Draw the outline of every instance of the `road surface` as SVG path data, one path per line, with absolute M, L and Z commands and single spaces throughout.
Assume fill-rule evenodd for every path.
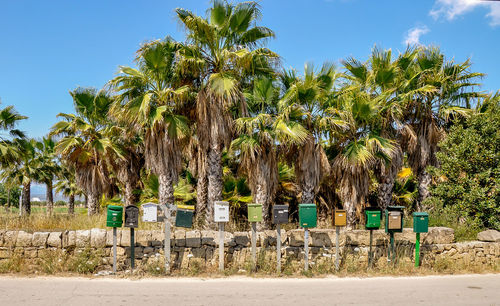
M 101 278 L 88 279 L 82 278 L 39 277 L 34 278 L 0 277 L 0 305 L 85 305 L 89 306 L 106 305 L 228 305 L 257 305 L 261 306 L 276 305 L 338 305 L 355 304 L 404 305 L 500 305 L 500 274 L 480 275 L 412 277 L 348 278 L 298 279 L 262 279 L 239 277 L 212 279 L 178 278 L 129 280 L 125 279 Z

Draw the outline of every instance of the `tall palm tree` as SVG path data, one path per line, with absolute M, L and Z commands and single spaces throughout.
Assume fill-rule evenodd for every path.
M 19 121 L 29 118 L 18 113 L 17 113 L 13 106 L 9 106 L 0 109 L 0 166 L 5 166 L 19 157 L 19 153 L 16 147 L 13 143 L 13 138 L 23 138 L 25 137 L 24 133 L 17 129 L 15 127 Z
M 54 149 L 55 147 L 55 143 L 53 139 L 49 137 L 44 137 L 42 140 L 36 143 L 36 160 L 38 171 L 37 170 L 38 181 L 46 185 L 46 196 L 47 212 L 49 216 L 53 214 L 53 182 L 56 175 L 60 170 L 60 167 L 56 160 L 56 157 Z
M 180 85 L 178 76 L 176 54 L 181 45 L 168 38 L 162 41 L 157 41 L 144 45 L 138 52 L 137 61 L 138 69 L 127 67 L 120 67 L 120 75 L 109 82 L 110 86 L 118 93 L 111 114 L 119 121 L 127 125 L 143 138 L 144 152 L 146 167 L 159 177 L 159 202 L 163 204 L 174 204 L 174 186 L 177 182 L 181 167 L 183 139 L 189 135 L 189 127 L 187 117 L 180 115 L 189 92 L 189 87 Z M 140 165 L 139 155 L 129 146 L 130 167 L 123 170 L 129 174 L 139 174 L 132 168 Z
M 269 60 L 278 56 L 265 48 L 260 48 L 267 38 L 275 37 L 270 29 L 255 25 L 261 15 L 257 2 L 245 2 L 234 5 L 226 2 L 215 0 L 212 6 L 208 11 L 207 18 L 200 17 L 185 9 L 176 9 L 177 17 L 187 30 L 188 42 L 181 51 L 182 59 L 186 66 L 197 67 L 200 73 L 201 88 L 197 95 L 196 102 L 196 120 L 197 136 L 199 144 L 200 159 L 204 164 L 202 174 L 206 174 L 206 179 L 208 194 L 207 199 L 208 203 L 198 203 L 201 207 L 206 207 L 204 214 L 207 225 L 213 224 L 212 210 L 214 201 L 222 200 L 222 155 L 224 148 L 230 145 L 233 130 L 231 109 L 246 116 L 246 107 L 242 93 L 241 83 L 246 77 L 270 71 Z
M 289 159 L 295 162 L 295 173 L 300 191 L 300 201 L 303 203 L 314 203 L 315 197 L 319 189 L 321 181 L 325 175 L 329 173 L 330 166 L 321 142 L 325 137 L 325 126 L 335 126 L 344 124 L 325 112 L 325 104 L 328 98 L 336 80 L 337 74 L 333 65 L 326 62 L 318 73 L 311 64 L 306 64 L 304 68 L 304 77 L 300 78 L 289 72 L 282 78 L 284 86 L 289 86 L 286 91 L 280 102 L 282 108 L 294 105 L 301 108 L 303 113 L 300 124 L 306 128 L 309 133 L 305 141 L 298 145 L 295 144 L 289 147 Z
M 70 92 L 74 102 L 76 114 L 69 114 L 61 113 L 57 115 L 63 119 L 52 127 L 51 135 L 63 135 L 55 147 L 55 151 L 75 170 L 76 183 L 84 192 L 87 197 L 88 215 L 93 215 L 99 212 L 101 196 L 110 190 L 110 182 L 108 165 L 105 157 L 110 154 L 120 154 L 119 148 L 114 144 L 109 136 L 113 128 L 108 117 L 108 112 L 113 100 L 106 92 L 98 92 L 94 89 L 88 88 L 78 88 Z
M 332 129 L 338 154 L 333 160 L 333 171 L 338 184 L 339 195 L 347 212 L 347 227 L 352 228 L 356 225 L 361 208 L 366 204 L 366 198 L 369 192 L 370 180 L 370 173 L 379 158 L 389 162 L 394 148 L 393 141 L 383 137 L 373 128 L 379 125 L 381 104 L 380 98 L 374 98 L 365 91 L 347 86 L 336 96 L 327 112 L 334 114 L 339 122 L 343 122 L 341 128 Z
M 23 186 L 22 191 L 22 199 L 21 203 L 22 207 L 21 211 L 21 215 L 29 215 L 31 211 L 30 199 L 31 195 L 31 183 L 38 180 L 39 176 L 38 168 L 38 164 L 36 160 L 36 149 L 37 141 L 33 139 L 17 138 L 13 142 L 16 152 L 16 159 L 12 162 L 9 163 L 8 167 L 4 167 L 4 170 L 2 174 L 2 179 L 11 181 L 14 184 Z
M 453 61 L 447 61 L 439 49 L 431 47 L 423 48 L 418 49 L 418 53 L 406 76 L 408 85 L 405 94 L 405 106 L 403 116 L 404 123 L 403 136 L 403 145 L 408 155 L 408 161 L 418 181 L 418 191 L 417 206 L 420 211 L 423 207 L 422 203 L 429 195 L 429 186 L 431 182 L 431 177 L 425 168 L 429 166 L 437 166 L 437 160 L 435 154 L 438 149 L 438 144 L 444 133 L 444 128 L 447 122 L 457 116 L 467 116 L 474 99 L 484 96 L 481 92 L 477 92 L 475 88 L 479 85 L 476 80 L 484 75 L 483 74 L 470 71 L 471 65 L 469 60 L 458 64 Z M 419 91 L 415 89 L 426 89 Z
M 300 145 L 306 138 L 308 134 L 307 130 L 296 122 L 303 113 L 296 110 L 294 112 L 277 109 L 279 89 L 273 86 L 273 82 L 270 78 L 255 79 L 253 91 L 247 95 L 248 104 L 257 112 L 251 112 L 251 117 L 238 118 L 235 122 L 236 130 L 239 135 L 232 143 L 231 147 L 233 151 L 238 152 L 240 160 L 240 167 L 248 178 L 249 185 L 253 195 L 253 201 L 262 205 L 264 223 L 259 223 L 259 230 L 268 228 L 271 223 L 271 213 L 270 209 L 278 186 L 278 158 L 277 145 Z M 284 113 L 288 114 L 285 118 Z

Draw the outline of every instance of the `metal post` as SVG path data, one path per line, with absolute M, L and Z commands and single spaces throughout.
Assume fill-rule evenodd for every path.
M 135 267 L 135 236 L 134 228 L 132 226 L 130 229 L 130 251 L 131 267 L 132 271 Z
M 370 242 L 369 246 L 368 263 L 368 267 L 371 268 L 372 266 L 373 257 L 372 250 L 373 234 L 373 230 L 370 230 Z
M 117 270 L 117 228 L 115 227 L 113 227 L 113 274 L 116 274 Z
M 223 222 L 219 222 L 219 270 L 221 273 L 224 269 L 224 224 Z
M 165 242 L 164 246 L 165 262 L 165 273 L 169 274 L 170 273 L 171 263 L 171 256 L 170 252 L 171 242 L 171 227 L 169 219 L 167 214 L 165 214 L 164 224 L 165 230 Z
M 304 245 L 305 253 L 304 257 L 305 261 L 305 268 L 304 266 L 305 271 L 308 271 L 308 264 L 309 254 L 308 243 L 309 233 L 307 228 L 305 228 L 304 235 Z
M 280 274 L 281 274 L 281 233 L 280 224 L 277 224 L 277 273 Z
M 419 267 L 420 263 L 420 233 L 416 233 L 416 237 L 415 254 L 415 267 Z
M 336 249 L 335 264 L 335 268 L 337 272 L 339 269 L 339 241 L 340 231 L 340 227 L 337 226 L 336 229 Z
M 393 263 L 394 265 L 395 263 L 395 257 L 394 240 L 394 234 L 392 231 L 390 234 L 390 241 L 391 247 L 390 245 L 391 251 L 391 255 Z
M 252 234 L 251 240 L 252 256 L 252 270 L 255 271 L 256 271 L 256 222 L 252 222 L 251 224 Z

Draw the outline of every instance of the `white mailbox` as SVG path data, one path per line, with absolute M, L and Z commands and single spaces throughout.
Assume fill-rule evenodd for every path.
M 229 220 L 229 203 L 225 201 L 215 201 L 214 204 L 214 221 L 217 222 L 228 222 Z
M 146 204 L 142 204 L 141 206 L 143 210 L 143 216 L 142 221 L 145 222 L 157 222 L 158 220 L 158 205 L 154 203 L 144 203 Z

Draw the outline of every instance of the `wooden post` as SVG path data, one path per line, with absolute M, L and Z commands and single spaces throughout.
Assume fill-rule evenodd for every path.
M 115 227 L 113 227 L 113 274 L 116 274 L 117 270 L 117 228 Z
M 252 235 L 251 239 L 252 265 L 252 269 L 255 273 L 256 269 L 256 222 L 251 222 Z
M 277 273 L 280 274 L 281 274 L 281 233 L 280 224 L 277 224 Z
M 304 257 L 305 263 L 305 268 L 304 266 L 305 271 L 308 271 L 308 262 L 309 254 L 308 245 L 308 241 L 309 235 L 308 228 L 305 228 L 304 231 L 304 243 L 305 253 Z
M 337 272 L 339 269 L 339 243 L 340 227 L 336 226 L 336 249 L 335 264 L 335 268 Z
M 221 273 L 224 269 L 224 224 L 223 222 L 219 222 L 219 270 Z

